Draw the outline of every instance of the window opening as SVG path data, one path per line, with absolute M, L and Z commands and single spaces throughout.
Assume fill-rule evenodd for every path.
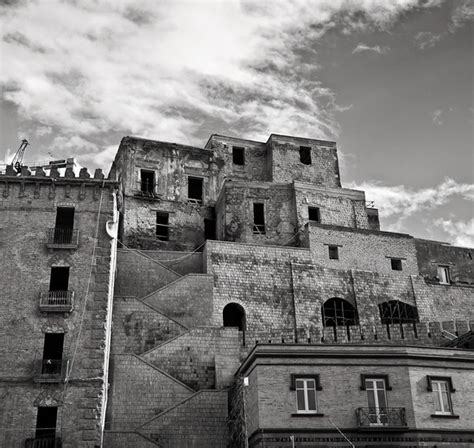
M 198 202 L 202 202 L 203 194 L 203 180 L 202 178 L 190 177 L 189 175 L 188 180 L 188 200 L 193 200 Z
M 297 413 L 317 413 L 316 388 L 316 381 L 313 379 L 299 378 L 295 378 L 295 384 L 297 407 Z
M 442 284 L 449 285 L 450 283 L 450 274 L 449 267 L 447 266 L 439 266 L 438 265 L 437 270 L 439 281 L 439 283 Z
M 358 314 L 356 309 L 346 300 L 339 298 L 333 298 L 328 300 L 323 304 L 322 308 L 323 326 L 327 327 L 332 326 L 341 326 L 358 325 Z
M 232 148 L 233 164 L 243 166 L 245 163 L 245 150 L 243 147 L 239 147 L 233 146 Z
M 38 410 L 36 424 L 36 430 L 35 437 L 38 439 L 54 439 L 56 435 L 57 415 L 57 407 L 38 407 Z M 46 448 L 53 447 L 53 445 L 40 444 L 38 447 L 44 447 Z
M 300 162 L 306 165 L 311 165 L 312 161 L 311 160 L 311 147 L 301 146 L 300 147 L 299 151 L 300 157 Z
M 245 331 L 246 323 L 246 319 L 245 312 L 244 308 L 240 305 L 236 303 L 229 303 L 224 307 L 223 314 L 223 323 L 224 327 L 238 327 L 240 331 Z
M 164 241 L 168 241 L 169 239 L 169 213 L 163 212 L 156 212 L 156 234 L 157 238 Z
M 262 203 L 254 203 L 253 206 L 254 222 L 253 229 L 253 233 L 260 234 L 265 234 L 265 223 L 264 204 Z
M 69 274 L 70 268 L 68 267 L 51 267 L 50 281 L 49 290 L 52 291 L 67 291 L 68 289 Z
M 141 191 L 148 194 L 152 195 L 154 193 L 155 181 L 155 175 L 154 171 L 145 170 L 141 170 Z
M 57 207 L 56 218 L 54 233 L 54 244 L 70 244 L 72 241 L 74 222 L 74 215 L 75 209 L 72 207 Z
M 369 421 L 371 425 L 384 425 L 388 424 L 386 389 L 385 380 L 382 378 L 365 378 L 365 386 L 367 393 L 369 412 Z
M 329 247 L 328 245 L 329 255 L 329 259 L 335 260 L 339 260 L 338 247 L 339 246 L 334 246 L 330 245 Z
M 401 271 L 402 269 L 402 260 L 398 258 L 391 258 L 391 269 L 394 270 Z
M 308 215 L 309 221 L 318 222 L 320 222 L 320 209 L 317 207 L 308 207 Z
M 206 219 L 204 220 L 205 230 L 205 239 L 208 240 L 215 240 L 216 238 L 216 223 L 214 219 Z
M 414 323 L 418 322 L 418 312 L 416 307 L 400 301 L 392 300 L 393 301 L 384 302 L 379 304 L 379 308 L 382 324 L 388 324 Z
M 45 333 L 41 374 L 61 374 L 62 368 L 62 362 L 64 339 L 64 333 Z
M 449 386 L 448 381 L 444 380 L 431 380 L 431 384 L 435 399 L 435 414 L 445 415 L 452 414 L 452 404 L 450 390 Z

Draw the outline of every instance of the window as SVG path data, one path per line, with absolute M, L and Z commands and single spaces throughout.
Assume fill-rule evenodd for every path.
M 367 392 L 368 406 L 368 416 L 370 425 L 384 425 L 388 424 L 386 389 L 385 378 L 365 377 L 365 388 Z
M 188 200 L 196 201 L 198 202 L 202 202 L 203 194 L 203 179 L 201 178 L 193 177 L 189 176 L 188 179 Z
M 253 206 L 254 223 L 253 228 L 253 233 L 258 234 L 265 234 L 265 223 L 264 204 L 262 203 L 254 203 Z
M 169 213 L 165 212 L 156 212 L 156 234 L 157 238 L 163 241 L 168 241 L 169 239 Z
M 208 240 L 215 240 L 216 238 L 216 223 L 214 219 L 204 219 L 205 231 L 205 239 Z
M 70 244 L 72 241 L 73 230 L 74 224 L 74 215 L 75 209 L 72 207 L 58 207 L 57 210 L 55 226 L 54 233 L 54 244 Z
M 62 362 L 64 339 L 64 333 L 45 333 L 42 364 L 41 374 L 46 375 L 57 375 L 62 373 Z
M 245 150 L 243 147 L 239 147 L 233 146 L 232 148 L 233 164 L 243 166 L 245 163 Z
M 320 222 L 320 209 L 317 207 L 308 207 L 308 215 L 309 221 L 318 222 Z
M 416 307 L 406 303 L 395 300 L 391 300 L 393 301 L 384 302 L 378 305 L 380 313 L 381 319 L 382 324 L 393 324 L 410 323 L 414 323 L 418 322 L 418 313 Z
M 450 283 L 450 274 L 449 267 L 447 266 L 441 266 L 441 265 L 437 267 L 437 271 L 439 280 L 439 283 L 442 284 L 449 285 Z
M 338 250 L 338 246 L 330 245 L 328 246 L 329 254 L 329 259 L 336 260 L 340 259 L 339 258 Z
M 428 375 L 427 378 L 428 386 L 427 390 L 433 393 L 435 414 L 431 416 L 449 416 L 458 417 L 453 415 L 453 409 L 451 395 L 456 391 L 453 386 L 451 377 L 432 376 Z
M 323 303 L 322 310 L 323 326 L 327 327 L 330 326 L 337 326 L 358 325 L 358 319 L 357 310 L 346 300 L 339 298 L 332 298 Z
M 296 406 L 298 414 L 317 414 L 317 400 L 316 391 L 321 389 L 319 381 L 319 375 L 291 374 L 291 385 L 290 389 L 296 392 Z
M 394 270 L 401 271 L 402 269 L 402 260 L 399 258 L 390 258 L 391 262 L 391 269 Z
M 68 287 L 69 273 L 70 267 L 52 267 L 51 270 L 49 291 L 68 291 Z
M 155 175 L 154 171 L 145 170 L 141 170 L 141 189 L 140 187 L 141 192 L 149 194 L 153 194 L 154 193 L 155 181 Z
M 229 303 L 224 307 L 223 312 L 223 323 L 224 327 L 238 327 L 239 331 L 244 331 L 246 326 L 246 321 L 245 312 L 244 308 L 240 305 L 236 303 Z
M 57 415 L 57 407 L 38 407 L 37 419 L 36 424 L 36 432 L 35 437 L 38 439 L 54 439 L 56 435 Z M 49 447 L 54 445 L 52 444 L 44 443 L 44 444 L 33 445 L 36 446 L 40 446 Z
M 300 158 L 300 162 L 306 165 L 311 165 L 312 161 L 311 160 L 311 149 L 310 147 L 300 146 L 299 152 Z

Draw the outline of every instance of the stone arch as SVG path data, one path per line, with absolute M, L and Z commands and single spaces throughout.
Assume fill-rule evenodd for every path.
M 323 321 L 323 326 L 326 327 L 332 326 L 334 327 L 339 326 L 358 325 L 359 321 L 357 310 L 351 303 L 344 299 L 335 297 L 336 298 L 331 298 L 324 302 L 321 308 L 321 312 Z
M 229 303 L 224 307 L 223 312 L 223 323 L 224 327 L 238 327 L 240 331 L 245 331 L 246 327 L 246 314 L 244 308 L 240 305 L 236 303 Z
M 419 322 L 418 312 L 417 307 L 397 300 L 390 300 L 390 301 L 379 303 L 379 308 L 380 316 L 382 324 L 390 324 L 413 323 Z

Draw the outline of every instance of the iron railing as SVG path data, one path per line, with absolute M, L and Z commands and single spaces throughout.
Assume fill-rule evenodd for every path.
M 74 291 L 46 291 L 40 293 L 40 302 L 39 306 L 41 312 L 71 312 L 73 308 Z
M 405 428 L 407 425 L 405 408 L 399 407 L 396 408 L 390 407 L 384 408 L 358 408 L 356 411 L 357 421 L 359 428 L 375 428 L 379 427 L 392 429 L 397 428 Z
M 77 229 L 56 227 L 48 229 L 47 238 L 47 248 L 68 248 L 75 249 L 78 245 L 78 241 L 79 233 Z
M 63 382 L 66 376 L 68 365 L 68 360 L 64 359 L 41 359 L 35 361 L 34 366 L 34 381 L 39 383 L 44 382 L 44 383 L 51 382 Z
M 55 437 L 46 437 L 44 438 L 29 438 L 25 440 L 24 448 L 62 448 L 62 439 Z

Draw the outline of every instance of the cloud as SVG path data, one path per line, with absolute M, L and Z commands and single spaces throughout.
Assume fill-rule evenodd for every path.
M 453 11 L 451 18 L 451 22 L 448 27 L 450 32 L 454 32 L 458 28 L 462 27 L 467 22 L 474 20 L 474 3 L 470 0 L 459 0 L 454 4 L 456 5 Z
M 453 238 L 453 243 L 458 246 L 465 247 L 469 247 L 474 248 L 474 218 L 467 221 L 455 221 L 451 219 L 439 219 L 434 222 L 435 225 L 443 229 L 449 236 Z
M 57 135 L 53 143 L 56 150 L 75 151 L 77 155 L 98 152 L 119 140 L 119 136 L 130 135 L 202 145 L 209 128 L 265 140 L 271 131 L 335 139 L 339 130 L 335 118 L 335 94 L 319 81 L 317 60 L 310 67 L 298 51 L 309 47 L 331 29 L 348 34 L 374 28 L 387 29 L 404 13 L 415 8 L 433 6 L 433 2 L 424 3 L 417 0 L 343 0 L 254 2 L 223 1 L 153 2 L 143 0 L 116 2 L 108 0 L 86 0 L 79 2 L 53 0 L 46 2 L 4 2 L 0 10 L 1 32 L 0 52 L 4 62 L 0 76 L 4 98 L 17 106 L 22 127 L 41 137 Z M 362 51 L 386 51 L 385 47 L 376 47 Z
M 420 32 L 415 35 L 414 40 L 415 38 L 415 42 L 419 49 L 424 50 L 432 47 L 436 45 L 437 42 L 441 39 L 442 35 L 443 34 L 437 34 L 430 32 Z
M 441 109 L 436 109 L 432 114 L 432 120 L 434 124 L 439 126 L 443 124 L 443 110 Z
M 380 46 L 378 45 L 374 46 L 370 46 L 360 43 L 353 49 L 352 54 L 364 52 L 374 52 L 380 54 L 386 54 L 390 49 L 390 47 L 386 46 Z

